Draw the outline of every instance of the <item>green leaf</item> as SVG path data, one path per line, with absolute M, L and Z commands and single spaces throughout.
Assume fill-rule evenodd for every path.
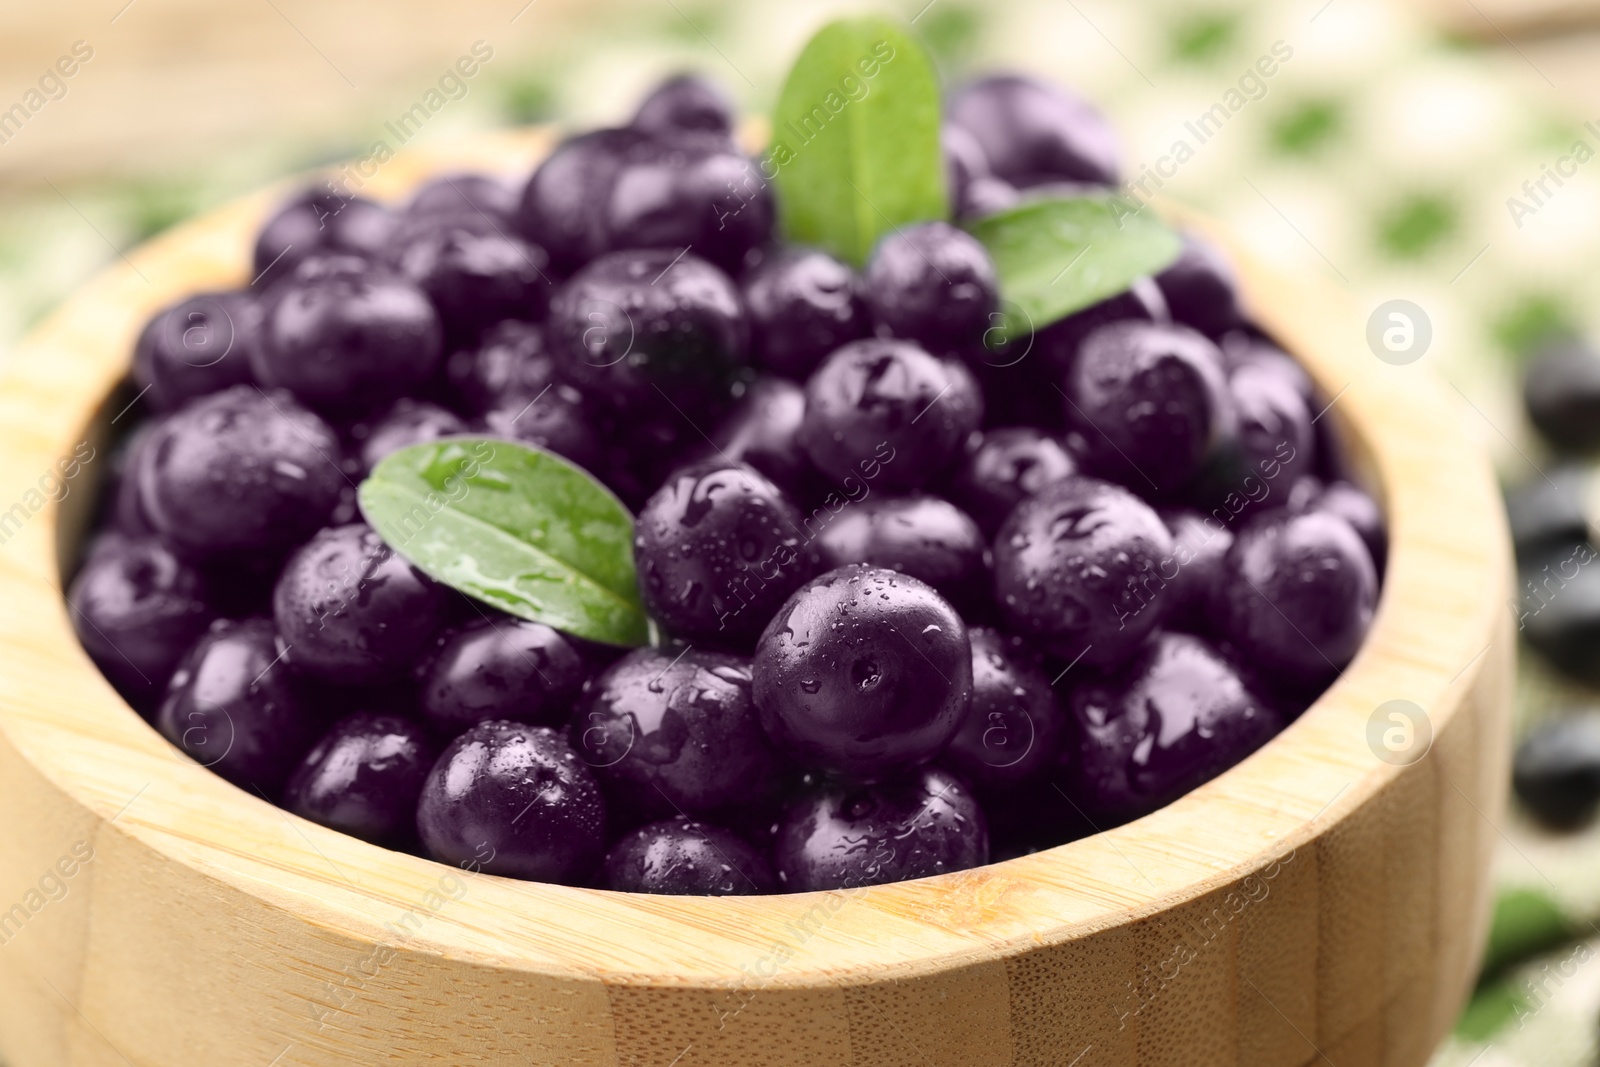
M 1181 252 L 1182 240 L 1149 209 L 1127 197 L 1109 192 L 1078 197 L 1038 199 L 970 222 L 967 228 L 986 247 L 996 267 L 1005 314 L 1004 333 L 1007 338 L 1026 334 L 1126 290 L 1136 279 L 1157 273 L 1172 263 Z
M 808 42 L 784 84 L 773 120 L 772 143 L 762 166 L 776 184 L 780 223 L 789 241 L 816 245 L 860 267 L 882 234 L 904 225 L 948 217 L 949 210 L 940 134 L 940 91 L 934 67 L 923 47 L 895 22 L 877 16 L 835 20 Z
M 613 645 L 638 646 L 648 642 L 649 623 L 639 600 L 632 548 L 633 518 L 623 504 L 588 473 L 552 453 L 498 439 L 457 437 L 406 447 L 383 459 L 359 488 L 359 501 L 366 520 L 394 550 L 434 579 L 518 617 L 542 623 L 576 636 Z

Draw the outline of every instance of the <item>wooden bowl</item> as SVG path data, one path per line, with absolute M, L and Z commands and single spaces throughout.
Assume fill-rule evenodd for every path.
M 104 439 L 137 330 L 155 309 L 189 291 L 248 283 L 252 231 L 286 187 L 265 192 L 177 229 L 131 255 L 65 305 L 13 354 L 0 382 L 0 976 L 0 1057 L 13 1067 L 269 1067 L 431 1063 L 594 1065 L 1183 1065 L 1422 1064 L 1455 1017 L 1474 978 L 1489 900 L 1488 869 L 1506 784 L 1512 648 L 1507 537 L 1491 472 L 1421 370 L 1381 364 L 1361 343 L 1361 318 L 1326 296 L 1246 265 L 1242 285 L 1263 323 L 1297 353 L 1335 404 L 1327 413 L 1386 506 L 1393 551 L 1372 636 L 1341 679 L 1290 729 L 1236 768 L 1147 818 L 1058 848 L 971 871 L 854 891 L 717 899 L 632 896 L 476 875 L 372 846 L 285 813 L 180 755 L 120 700 L 78 646 L 60 589 L 106 460 Z M 360 191 L 397 197 L 430 172 L 471 167 L 525 174 L 550 142 L 532 130 L 398 157 Z M 1422 709 L 1433 743 L 1396 757 L 1379 743 L 1394 700 Z M 96 448 L 58 504 L 39 485 L 81 446 Z

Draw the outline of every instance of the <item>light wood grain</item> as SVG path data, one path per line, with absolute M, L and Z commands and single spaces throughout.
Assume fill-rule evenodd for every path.
M 57 542 L 69 541 L 91 489 L 87 474 L 62 506 L 46 506 L 0 549 L 0 910 L 21 899 L 77 841 L 94 856 L 0 948 L 0 1056 L 15 1067 L 327 1067 L 357 1064 L 762 1065 L 1202 1065 L 1419 1065 L 1454 1018 L 1474 977 L 1489 898 L 1487 873 L 1506 776 L 1512 650 L 1506 538 L 1491 475 L 1420 368 L 1379 364 L 1360 340 L 1363 323 L 1327 295 L 1248 268 L 1244 285 L 1262 320 L 1298 352 L 1336 404 L 1329 411 L 1385 500 L 1394 548 L 1373 634 L 1350 669 L 1307 714 L 1247 762 L 1139 822 L 1043 853 L 959 874 L 850 892 L 730 899 L 646 898 L 476 876 L 371 846 L 288 815 L 180 756 L 117 698 L 80 650 L 61 602 Z M 189 224 L 141 250 L 68 303 L 20 349 L 0 383 L 0 512 L 109 416 L 102 399 L 125 372 L 132 337 L 151 310 L 187 290 L 247 281 L 248 236 L 277 191 Z M 548 141 L 528 132 L 395 160 L 371 187 L 393 196 L 432 170 L 479 165 L 524 172 Z M 1426 708 L 1436 740 L 1426 758 L 1401 768 L 1377 760 L 1365 740 L 1372 710 L 1394 698 Z

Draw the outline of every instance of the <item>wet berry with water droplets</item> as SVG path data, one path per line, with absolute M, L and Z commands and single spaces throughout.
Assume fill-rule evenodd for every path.
M 973 693 L 970 708 L 942 760 L 980 794 L 1012 792 L 1046 774 L 1052 766 L 1066 736 L 1066 720 L 1057 703 L 1050 679 L 1042 671 L 1036 654 L 1018 639 L 989 628 L 973 628 L 968 632 L 972 650 Z
M 467 427 L 464 421 L 447 409 L 425 401 L 402 399 L 363 428 L 363 438 L 360 443 L 360 458 L 363 471 L 370 472 L 386 456 L 409 446 L 438 440 L 443 437 L 464 433 Z
M 252 381 L 251 352 L 261 341 L 262 311 L 253 294 L 245 292 L 218 292 L 191 296 L 159 312 L 147 323 L 135 346 L 133 375 L 151 406 L 159 410 L 173 410 L 195 398 Z
M 639 648 L 616 662 L 595 679 L 572 716 L 569 731 L 576 751 L 594 772 L 621 812 L 637 817 L 658 818 L 673 814 L 699 815 L 761 795 L 778 770 L 777 761 L 758 720 L 752 700 L 750 660 L 697 648 Z
M 1122 153 L 1115 134 L 1105 117 L 1088 102 L 1054 85 L 1024 75 L 1002 74 L 983 78 L 959 89 L 949 103 L 949 121 L 968 132 L 978 142 L 993 174 L 1021 188 L 1063 181 L 1077 181 L 1112 184 L 1119 180 Z
M 780 887 L 788 893 L 862 887 L 961 871 L 989 862 L 988 828 L 981 809 L 966 785 L 946 771 L 933 767 L 917 769 L 876 785 L 833 783 L 794 803 L 785 816 L 773 847 Z
M 645 825 L 623 836 L 611 849 L 604 863 L 605 887 L 615 891 L 676 895 L 721 896 L 771 893 L 776 883 L 769 862 L 763 854 L 730 830 L 678 816 Z
M 870 319 L 859 291 L 859 281 L 849 266 L 816 249 L 792 249 L 771 254 L 745 276 L 742 288 L 752 327 L 752 346 L 755 362 L 776 373 L 803 380 L 833 351 L 849 342 L 863 337 L 870 331 Z
M 585 659 L 564 635 L 541 623 L 498 616 L 482 617 L 444 635 L 419 675 L 419 711 L 441 734 L 452 735 L 486 720 L 499 719 L 554 726 L 565 722 L 588 674 Z
M 1056 437 L 1035 427 L 1005 427 L 981 432 L 969 442 L 966 453 L 950 479 L 948 494 L 991 537 L 1016 505 L 1048 484 L 1078 472 L 1077 462 Z
M 826 571 L 858 562 L 891 569 L 927 583 L 966 615 L 978 610 L 988 599 L 990 584 L 987 541 L 975 521 L 950 502 L 928 494 L 899 497 L 870 496 L 848 505 L 822 523 L 816 541 Z
M 594 775 L 555 729 L 503 721 L 488 721 L 471 728 L 447 745 L 427 777 L 417 808 L 417 828 L 426 853 L 441 862 L 473 871 L 555 883 L 578 883 L 587 879 L 603 855 L 607 824 L 605 803 Z
M 864 294 L 876 322 L 895 336 L 913 340 L 929 350 L 943 354 L 954 353 L 979 342 L 994 323 L 993 316 L 999 306 L 998 283 L 995 267 L 983 245 L 970 235 L 944 222 L 928 222 L 891 233 L 881 241 L 868 263 L 864 277 Z
M 972 696 L 971 654 L 964 622 L 954 608 L 925 583 L 884 568 L 855 564 L 826 573 L 798 590 L 778 611 L 760 638 L 754 660 L 754 697 L 767 733 L 790 759 L 862 778 L 882 777 L 936 757 L 959 727 Z
M 397 847 L 409 846 L 415 838 L 415 812 L 422 787 L 437 755 L 437 745 L 422 727 L 398 715 L 361 711 L 342 720 L 311 749 L 292 774 L 284 794 L 285 808 L 307 819 L 373 843 Z

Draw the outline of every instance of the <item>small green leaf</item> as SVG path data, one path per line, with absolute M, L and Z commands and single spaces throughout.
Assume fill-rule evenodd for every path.
M 781 225 L 789 241 L 816 245 L 859 267 L 883 234 L 903 225 L 948 217 L 949 210 L 940 134 L 940 92 L 934 66 L 922 46 L 895 22 L 877 16 L 835 20 L 809 41 L 784 84 L 773 120 L 772 143 L 762 166 L 775 182 Z
M 1182 249 L 1181 239 L 1150 210 L 1127 197 L 1109 192 L 1078 197 L 1039 199 L 972 221 L 967 228 L 986 247 L 996 266 L 1006 320 L 1003 330 L 1008 338 L 1041 328 L 1127 289 L 1137 279 L 1159 272 L 1174 261 Z
M 638 646 L 648 642 L 649 624 L 639 600 L 632 548 L 633 518 L 623 504 L 591 475 L 554 454 L 498 439 L 458 437 L 406 447 L 383 459 L 359 488 L 359 501 L 366 520 L 393 549 L 432 578 L 520 618 L 540 622 L 576 636 L 613 645 Z

